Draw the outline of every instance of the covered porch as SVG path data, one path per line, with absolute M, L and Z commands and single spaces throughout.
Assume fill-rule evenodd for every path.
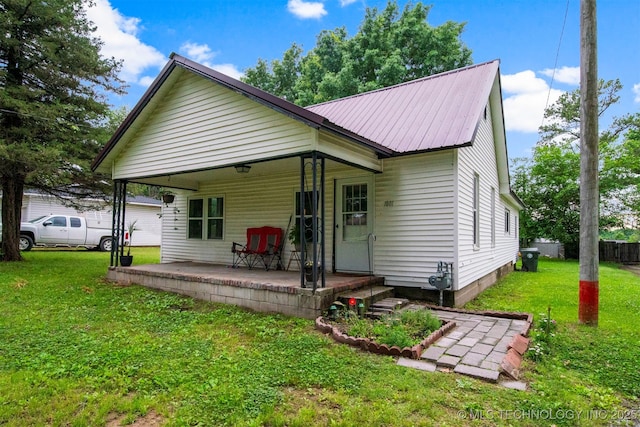
M 193 262 L 173 262 L 171 263 L 138 265 L 129 267 L 110 266 L 107 277 L 122 284 L 129 284 L 133 283 L 165 291 L 177 293 L 208 301 L 235 305 L 262 312 L 270 312 L 312 319 L 317 317 L 335 301 L 340 294 L 384 285 L 384 277 L 365 275 L 327 273 L 325 277 L 325 288 L 300 287 L 300 273 L 296 271 L 232 268 L 225 265 Z

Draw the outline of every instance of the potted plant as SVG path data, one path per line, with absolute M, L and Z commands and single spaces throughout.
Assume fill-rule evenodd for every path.
M 175 196 L 173 193 L 169 192 L 164 192 L 162 195 L 162 199 L 166 206 L 167 205 L 173 203 Z
M 129 240 L 124 243 L 127 248 L 127 255 L 120 255 L 120 265 L 127 267 L 132 265 L 133 257 L 130 252 L 132 241 L 133 232 L 135 231 L 135 226 L 138 220 L 128 223 L 127 229 Z
M 301 244 L 300 235 L 300 228 L 299 221 L 296 220 L 293 225 L 293 226 L 290 230 L 288 236 L 288 238 L 298 252 L 300 252 L 300 242 Z
M 318 278 L 317 276 L 315 281 L 313 275 L 313 263 L 311 260 L 307 260 L 304 264 L 305 278 L 306 282 L 312 283 L 317 282 L 317 280 L 320 275 L 320 271 L 321 267 L 320 263 L 318 263 L 317 268 L 317 272 Z

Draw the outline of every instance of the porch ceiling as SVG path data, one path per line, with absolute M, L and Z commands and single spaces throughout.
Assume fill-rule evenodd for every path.
M 255 177 L 265 176 L 265 177 L 287 173 L 293 173 L 298 174 L 300 171 L 300 156 L 253 163 L 245 163 L 251 167 L 249 173 L 238 173 L 234 166 L 220 168 L 186 172 L 177 174 L 162 174 L 150 176 L 132 177 L 128 180 L 131 182 L 161 186 L 167 188 L 183 189 L 197 191 L 202 183 L 206 183 L 239 180 L 246 176 Z M 338 161 L 327 159 L 325 167 L 328 171 L 340 167 L 343 163 Z

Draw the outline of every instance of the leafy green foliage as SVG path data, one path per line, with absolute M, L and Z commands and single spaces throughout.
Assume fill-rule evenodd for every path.
M 557 322 L 549 316 L 550 308 L 547 314 L 544 313 L 540 314 L 538 319 L 535 323 L 534 327 L 530 332 L 531 344 L 526 354 L 533 360 L 538 361 L 542 360 L 543 357 L 551 352 L 552 343 L 555 336 L 555 331 L 557 328 Z
M 513 188 L 526 205 L 526 209 L 520 213 L 521 235 L 523 239 L 546 238 L 562 242 L 565 246 L 566 257 L 578 258 L 580 202 L 580 109 L 580 94 L 577 90 L 562 95 L 556 103 L 548 108 L 545 113 L 546 124 L 540 127 L 540 141 L 535 148 L 531 159 L 516 159 L 512 168 Z M 638 215 L 640 211 L 635 208 L 639 199 L 637 149 L 640 145 L 637 138 L 640 127 L 640 113 L 615 119 L 610 127 L 601 132 L 599 143 L 600 168 L 599 175 L 600 205 L 600 228 L 605 229 L 621 225 L 624 215 L 630 213 Z M 618 101 L 621 87 L 618 80 L 599 82 L 599 109 L 600 115 Z
M 100 41 L 93 36 L 93 25 L 87 20 L 84 9 L 88 2 L 84 0 L 51 0 L 46 2 L 4 1 L 0 6 L 0 108 L 0 175 L 4 202 L 2 213 L 2 256 L 4 260 L 15 261 L 21 259 L 17 242 L 24 186 L 36 188 L 54 195 L 70 195 L 80 198 L 95 196 L 95 190 L 105 190 L 104 180 L 90 172 L 90 164 L 107 138 L 106 124 L 109 113 L 106 92 L 123 93 L 118 76 L 119 63 L 114 58 L 104 59 L 100 57 Z
M 402 348 L 412 346 L 420 342 L 432 332 L 440 328 L 441 324 L 440 320 L 427 309 L 422 310 L 406 310 L 388 315 L 383 316 L 379 319 L 361 318 L 350 314 L 349 310 L 342 318 L 345 325 L 345 331 L 348 335 L 356 337 L 370 338 L 379 343 Z
M 284 54 L 282 59 L 273 60 L 270 64 L 261 58 L 254 68 L 247 69 L 243 78 L 245 82 L 300 105 L 305 106 L 372 90 L 465 66 L 471 64 L 471 52 L 459 39 L 465 25 L 449 21 L 437 27 L 430 26 L 426 21 L 430 7 L 420 3 L 407 5 L 401 14 L 396 1 L 390 1 L 382 12 L 375 8 L 367 8 L 366 14 L 357 34 L 349 39 L 345 27 L 321 31 L 316 40 L 316 46 L 304 55 L 301 47 L 294 43 Z

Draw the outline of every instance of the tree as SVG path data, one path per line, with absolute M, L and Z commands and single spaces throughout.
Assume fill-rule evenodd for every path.
M 79 198 L 92 196 L 96 188 L 104 184 L 91 173 L 89 165 L 105 140 L 105 128 L 109 110 L 106 101 L 106 92 L 122 93 L 123 89 L 117 75 L 119 64 L 115 59 L 100 58 L 100 40 L 92 36 L 93 26 L 86 18 L 85 9 L 89 0 L 52 0 L 48 1 L 0 0 L 0 179 L 2 186 L 2 259 L 6 261 L 21 260 L 18 245 L 23 190 L 28 186 L 54 195 L 69 194 Z
M 545 124 L 540 129 L 540 140 L 534 149 L 532 159 L 516 159 L 512 169 L 514 190 L 525 203 L 526 209 L 520 214 L 521 237 L 526 240 L 545 238 L 561 241 L 565 246 L 565 252 L 568 257 L 577 258 L 579 246 L 580 191 L 580 131 L 580 91 L 576 90 L 562 95 L 555 104 L 545 110 Z M 634 138 L 635 131 L 640 128 L 640 115 L 636 114 L 615 119 L 607 129 L 600 133 L 599 141 L 600 165 L 600 227 L 604 228 L 621 225 L 621 213 L 638 194 L 638 182 L 637 159 L 634 155 L 637 142 Z M 599 82 L 599 115 L 603 113 L 612 105 L 619 101 L 618 92 L 623 88 L 618 80 Z
M 418 3 L 414 6 L 408 4 L 400 14 L 397 1 L 390 1 L 381 13 L 377 8 L 368 8 L 358 33 L 349 39 L 345 27 L 323 31 L 316 37 L 316 46 L 303 56 L 301 48 L 295 43 L 285 52 L 282 60 L 274 60 L 270 64 L 261 58 L 255 67 L 247 69 L 243 81 L 302 106 L 318 103 L 396 84 L 471 64 L 471 52 L 460 39 L 464 23 L 447 22 L 434 28 L 426 22 L 430 7 Z

